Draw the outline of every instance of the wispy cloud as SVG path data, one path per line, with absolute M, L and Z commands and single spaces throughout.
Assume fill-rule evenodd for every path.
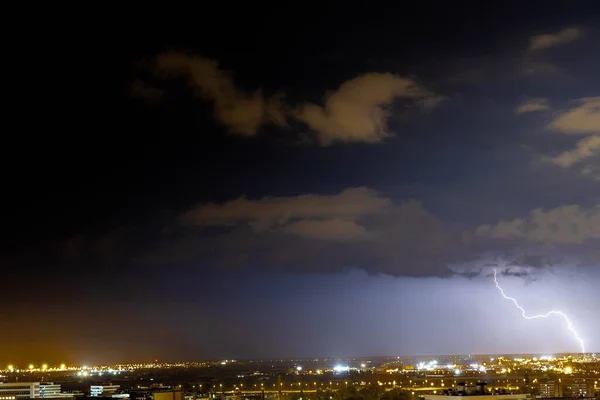
M 341 83 L 337 89 L 327 92 L 321 104 L 308 103 L 300 105 L 286 103 L 282 92 L 269 97 L 265 96 L 261 90 L 249 92 L 238 87 L 234 81 L 232 74 L 222 69 L 217 61 L 203 57 L 175 52 L 169 52 L 157 56 L 154 63 L 155 74 L 162 78 L 183 77 L 198 96 L 212 102 L 215 119 L 224 126 L 233 134 L 252 136 L 257 135 L 262 127 L 269 124 L 287 126 L 288 120 L 295 120 L 308 125 L 319 145 L 326 146 L 336 142 L 351 142 L 378 143 L 391 136 L 388 126 L 388 120 L 391 114 L 390 108 L 397 99 L 403 99 L 422 111 L 430 110 L 436 107 L 444 97 L 431 92 L 412 79 L 389 73 L 366 73 Z M 158 94 L 147 90 L 142 81 L 136 81 L 134 86 L 137 97 L 146 97 Z
M 532 98 L 525 101 L 518 106 L 515 111 L 518 114 L 529 113 L 527 112 L 543 111 L 551 109 L 550 105 L 548 103 L 548 99 L 542 98 Z
M 553 158 L 552 161 L 556 164 L 562 167 L 569 167 L 584 160 L 588 159 L 600 154 L 600 135 L 594 135 L 585 138 L 578 141 L 575 148 L 571 150 L 563 152 Z M 583 170 L 584 174 L 590 174 L 592 166 L 588 166 L 588 168 Z
M 598 161 L 600 154 L 600 97 L 590 97 L 577 100 L 578 105 L 560 113 L 551 121 L 547 128 L 551 130 L 571 135 L 585 135 L 585 137 L 577 141 L 574 148 L 563 151 L 549 160 L 559 166 L 565 168 L 569 168 L 579 164 L 585 160 L 588 164 L 581 169 L 581 173 L 590 178 L 598 180 L 600 168 Z
M 566 28 L 558 32 L 546 34 L 541 34 L 531 37 L 530 42 L 529 50 L 533 51 L 538 50 L 544 49 L 567 43 L 572 42 L 584 36 L 584 31 L 579 28 Z
M 327 195 L 307 194 L 289 197 L 266 197 L 254 200 L 244 198 L 240 198 L 219 204 L 213 203 L 205 203 L 194 206 L 180 217 L 181 222 L 187 225 L 208 226 L 234 226 L 243 223 L 247 223 L 257 231 L 286 227 L 288 232 L 307 236 L 307 229 L 315 229 L 315 236 L 324 228 L 326 222 L 330 230 L 332 222 L 336 227 L 336 231 L 343 227 L 354 231 L 356 227 L 340 221 L 353 221 L 359 217 L 383 211 L 392 204 L 390 200 L 379 195 L 376 191 L 362 187 L 357 188 L 350 188 L 336 194 Z M 341 236 L 346 236 L 348 232 L 343 232 Z
M 214 114 L 216 119 L 229 129 L 231 133 L 243 135 L 252 135 L 256 134 L 260 126 L 270 123 L 274 123 L 282 125 L 286 123 L 280 96 L 276 95 L 270 98 L 265 97 L 260 89 L 253 92 L 247 92 L 237 87 L 231 75 L 226 71 L 222 70 L 216 61 L 202 57 L 172 52 L 159 55 L 156 59 L 156 65 L 157 73 L 168 76 L 180 76 L 186 79 L 189 86 L 195 90 L 198 95 L 212 101 L 214 108 Z
M 319 139 L 322 144 L 327 145 L 335 141 L 354 142 L 379 142 L 390 136 L 387 125 L 390 114 L 389 107 L 395 99 L 402 98 L 415 100 L 426 108 L 433 108 L 438 104 L 440 97 L 436 96 L 417 84 L 414 80 L 387 73 L 368 73 L 343 83 L 337 90 L 326 95 L 323 106 L 312 104 L 308 104 L 301 108 L 295 116 L 319 133 Z
M 600 97 L 589 97 L 576 100 L 579 105 L 561 113 L 549 124 L 548 129 L 570 134 L 600 134 Z

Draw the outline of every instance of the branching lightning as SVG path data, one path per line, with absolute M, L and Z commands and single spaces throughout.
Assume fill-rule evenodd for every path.
M 517 308 L 521 311 L 523 318 L 530 320 L 532 319 L 545 318 L 552 316 L 557 316 L 561 317 L 566 321 L 568 329 L 579 343 L 581 348 L 581 352 L 585 354 L 585 345 L 583 339 L 579 335 L 573 326 L 572 322 L 566 314 L 561 311 L 555 310 L 547 312 L 549 313 L 530 316 L 528 316 L 525 310 L 519 304 L 516 299 L 511 297 L 507 296 L 502 288 L 499 284 L 497 278 L 497 272 L 494 268 L 494 280 L 496 287 L 500 292 L 505 299 L 512 301 Z

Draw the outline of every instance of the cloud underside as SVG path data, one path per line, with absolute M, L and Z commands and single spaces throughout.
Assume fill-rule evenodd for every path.
M 145 268 L 155 265 L 180 265 L 186 268 L 242 269 L 247 268 L 297 273 L 336 273 L 359 268 L 373 274 L 420 277 L 445 277 L 457 275 L 471 278 L 488 273 L 492 265 L 507 273 L 532 274 L 530 270 L 548 265 L 573 266 L 600 262 L 600 207 L 565 206 L 546 210 L 534 210 L 529 214 L 470 228 L 450 225 L 427 210 L 420 202 L 413 200 L 396 202 L 371 189 L 358 187 L 329 194 L 307 194 L 285 197 L 241 198 L 221 203 L 201 203 L 191 208 L 172 221 L 168 228 L 149 234 L 145 229 L 143 233 L 151 238 L 137 245 L 133 244 L 138 238 L 140 231 L 119 230 L 86 244 L 82 238 L 74 238 L 63 245 L 63 257 L 71 262 L 80 263 L 82 257 L 94 257 L 112 265 L 125 262 L 134 262 Z
M 399 100 L 409 102 L 419 109 L 431 109 L 441 101 L 442 97 L 434 94 L 423 88 L 414 80 L 387 73 L 368 73 L 342 83 L 337 89 L 326 94 L 321 104 L 306 103 L 300 105 L 288 104 L 283 93 L 266 96 L 261 90 L 247 91 L 236 85 L 231 74 L 221 68 L 217 62 L 207 58 L 174 52 L 158 55 L 154 61 L 154 73 L 161 78 L 184 78 L 196 95 L 212 103 L 216 120 L 228 129 L 231 134 L 251 136 L 257 135 L 263 126 L 268 125 L 287 126 L 289 121 L 297 121 L 305 124 L 315 136 L 317 141 L 324 146 L 337 142 L 354 142 L 377 143 L 390 136 L 388 123 L 394 103 Z M 141 82 L 136 82 L 132 93 L 138 97 L 149 96 L 156 97 L 158 92 L 142 86 Z
M 228 255 L 214 262 L 220 265 L 263 265 L 300 272 L 334 272 L 352 268 L 362 268 L 374 273 L 401 274 L 420 276 L 449 274 L 443 258 L 452 258 L 459 239 L 442 222 L 425 210 L 418 201 L 409 201 L 397 204 L 371 189 L 359 187 L 328 195 L 313 194 L 276 198 L 265 198 L 253 200 L 242 198 L 219 204 L 199 204 L 183 214 L 178 221 L 188 229 L 193 226 L 198 233 L 213 228 L 225 228 L 228 232 L 216 237 L 210 237 L 192 245 L 187 238 L 175 238 L 166 242 L 149 258 L 155 261 L 168 259 L 174 254 L 186 261 L 202 258 L 208 248 L 216 253 Z
M 528 242 L 552 246 L 557 245 L 580 245 L 588 241 L 596 241 L 600 239 L 600 205 L 592 208 L 586 209 L 576 205 L 570 205 L 547 210 L 537 209 L 532 211 L 528 217 L 500 221 L 494 225 L 484 225 L 479 227 L 476 232 L 478 235 L 498 239 L 522 239 Z

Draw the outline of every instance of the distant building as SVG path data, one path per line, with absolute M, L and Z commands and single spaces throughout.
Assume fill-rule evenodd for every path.
M 120 385 L 93 385 L 91 386 L 90 387 L 90 396 L 93 397 L 112 397 L 112 395 L 116 394 L 120 387 Z
M 594 380 L 578 379 L 574 379 L 565 385 L 564 391 L 564 395 L 570 397 L 595 397 Z
M 490 394 L 486 395 L 468 395 L 463 397 L 469 397 L 469 400 L 532 400 L 533 396 L 529 394 L 507 394 L 495 395 Z M 454 395 L 430 395 L 426 394 L 422 396 L 425 400 L 456 400 L 458 396 Z
M 0 397 L 14 397 L 15 399 L 38 398 L 40 387 L 39 389 L 40 382 L 17 382 L 15 383 L 0 383 Z
M 456 400 L 457 396 L 467 397 L 471 400 L 530 400 L 534 397 L 529 394 L 493 394 L 488 391 L 484 382 L 480 382 L 473 386 L 469 386 L 464 382 L 458 382 L 456 388 L 445 390 L 443 394 L 440 395 L 436 394 L 424 394 L 422 397 L 426 400 Z
M 61 393 L 61 385 L 50 382 L 17 382 L 13 383 L 0 383 L 0 400 L 14 400 L 34 398 L 61 398 L 61 399 L 74 397 L 72 396 L 74 395 Z
M 61 392 L 61 385 L 59 384 L 55 384 L 52 382 L 42 382 L 39 386 L 40 394 L 40 398 L 44 398 L 61 397 L 63 396 Z
M 185 400 L 184 397 L 184 393 L 181 391 L 172 391 L 170 392 L 156 392 L 152 393 L 152 399 L 155 400 Z
M 541 382 L 539 385 L 539 393 L 540 397 L 547 398 L 561 397 L 562 395 L 561 385 L 557 382 L 553 380 L 550 380 L 545 382 Z

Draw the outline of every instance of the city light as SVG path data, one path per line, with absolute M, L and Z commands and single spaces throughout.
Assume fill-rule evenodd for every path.
M 573 370 L 572 367 L 568 366 L 566 368 L 565 366 L 564 373 L 567 374 L 572 374 Z
M 354 367 L 340 360 L 334 366 L 317 370 L 316 367 L 325 367 L 329 360 L 293 360 L 294 378 L 284 378 L 279 381 L 262 382 L 273 378 L 264 372 L 265 365 L 253 367 L 251 372 L 236 373 L 242 381 L 216 385 L 218 391 L 226 395 L 267 393 L 271 395 L 289 391 L 309 393 L 326 388 L 333 391 L 367 386 L 373 383 L 386 390 L 400 389 L 422 394 L 426 400 L 438 400 L 426 396 L 457 394 L 459 382 L 467 382 L 465 391 L 470 395 L 479 390 L 472 380 L 488 382 L 488 395 L 500 390 L 523 393 L 530 390 L 537 390 L 547 394 L 554 393 L 547 383 L 548 371 L 558 376 L 554 379 L 573 395 L 582 396 L 590 391 L 589 376 L 597 376 L 600 364 L 600 360 L 594 353 L 585 359 L 579 359 L 570 354 L 552 356 L 521 356 L 492 358 L 487 356 L 442 356 L 436 359 L 428 358 L 422 359 L 407 357 L 401 361 L 383 362 L 372 361 L 359 363 Z M 215 367 L 222 361 L 209 362 L 147 363 L 107 365 L 76 366 L 63 364 L 56 366 L 47 364 L 35 365 L 29 371 L 34 373 L 44 371 L 46 378 L 56 374 L 64 381 L 70 378 L 90 386 L 108 374 L 126 373 L 130 376 L 147 376 L 149 369 L 165 370 L 158 375 L 169 376 L 168 369 Z M 152 377 L 148 386 L 138 385 L 136 389 L 167 386 L 165 381 L 161 382 Z M 363 374 L 362 379 L 347 380 L 339 375 L 352 371 Z M 11 372 L 10 366 L 16 372 L 29 370 L 10 365 L 0 373 Z M 189 382 L 189 386 L 197 393 L 198 382 Z M 239 368 L 231 360 L 225 368 Z M 369 371 L 358 369 L 359 365 L 369 365 Z M 126 395 L 118 394 L 112 398 L 126 399 Z M 325 377 L 319 382 L 316 371 Z M 568 389 L 571 384 L 578 389 Z M 268 362 L 268 369 L 272 368 L 272 364 Z M 226 376 L 231 371 L 223 371 Z M 527 376 L 531 380 L 526 383 Z M 50 398 L 46 390 L 46 398 Z
M 512 301 L 515 305 L 522 313 L 523 318 L 530 320 L 532 319 L 547 318 L 553 315 L 560 316 L 566 321 L 568 329 L 572 332 L 575 338 L 579 342 L 581 349 L 581 353 L 585 353 L 585 347 L 584 342 L 574 328 L 572 322 L 566 314 L 561 311 L 555 310 L 550 311 L 545 314 L 541 314 L 530 316 L 528 316 L 526 312 L 519 304 L 515 298 L 510 297 L 506 295 L 504 291 L 500 286 L 497 280 L 497 272 L 494 268 L 494 281 L 497 288 L 505 299 Z

